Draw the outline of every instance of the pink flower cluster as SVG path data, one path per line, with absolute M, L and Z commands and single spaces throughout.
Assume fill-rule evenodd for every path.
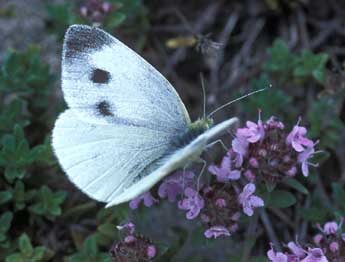
M 110 14 L 114 9 L 114 5 L 109 2 L 100 0 L 86 0 L 82 5 L 79 10 L 81 16 L 82 16 L 94 23 L 102 23 L 108 14 Z
M 237 230 L 241 211 L 248 216 L 252 216 L 256 208 L 264 206 L 264 201 L 259 196 L 255 195 L 256 185 L 262 181 L 273 183 L 278 182 L 285 177 L 295 176 L 300 164 L 303 175 L 308 176 L 309 159 L 315 152 L 314 148 L 315 143 L 306 137 L 306 128 L 299 126 L 299 121 L 290 133 L 285 133 L 283 123 L 272 117 L 266 122 L 261 121 L 260 115 L 257 123 L 247 121 L 246 127 L 238 129 L 232 143 L 232 147 L 225 155 L 219 165 L 209 165 L 208 170 L 214 177 L 209 184 L 200 186 L 196 181 L 194 173 L 190 171 L 179 171 L 165 178 L 159 186 L 157 193 L 148 192 L 131 201 L 129 205 L 132 209 L 136 209 L 142 201 L 147 208 L 158 202 L 158 196 L 162 199 L 166 198 L 171 202 L 176 202 L 179 209 L 186 211 L 186 218 L 190 220 L 199 218 L 205 227 L 205 238 L 224 236 L 229 236 Z
M 345 261 L 345 235 L 341 229 L 343 221 L 343 220 L 338 224 L 334 221 L 327 222 L 322 228 L 319 224 L 318 226 L 320 233 L 316 234 L 313 238 L 313 245 L 309 244 L 308 247 L 304 247 L 294 242 L 289 242 L 287 246 L 289 250 L 288 252 L 275 252 L 273 247 L 271 244 L 271 249 L 266 253 L 271 262 L 340 262 Z
M 307 177 L 309 173 L 309 166 L 314 164 L 308 161 L 315 153 L 315 148 L 316 143 L 306 137 L 307 130 L 305 127 L 299 126 L 300 120 L 298 122 L 289 133 L 285 132 L 284 124 L 272 117 L 265 122 L 262 121 L 259 113 L 259 119 L 257 123 L 246 121 L 246 128 L 239 128 L 236 133 L 236 137 L 232 142 L 232 148 L 225 158 L 232 159 L 232 174 L 238 175 L 238 171 L 248 180 L 252 182 L 257 180 L 272 183 L 278 182 L 285 177 L 292 177 L 296 175 L 299 165 L 301 168 L 302 174 Z M 218 171 L 218 177 L 221 175 Z
M 141 235 L 134 235 L 135 230 L 135 226 L 131 221 L 125 224 L 117 227 L 117 228 L 125 233 L 125 236 L 123 240 L 113 245 L 110 251 L 110 253 L 114 261 L 124 262 L 129 261 L 139 261 L 138 258 L 143 259 L 143 261 L 152 261 L 156 257 L 157 253 L 157 248 L 153 244 L 151 240 Z

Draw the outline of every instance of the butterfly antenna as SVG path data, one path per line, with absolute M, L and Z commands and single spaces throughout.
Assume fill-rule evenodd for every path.
M 200 78 L 203 94 L 203 119 L 207 118 L 206 117 L 206 91 L 205 87 L 204 78 L 202 73 L 200 73 Z
M 224 104 L 213 111 L 209 114 L 208 114 L 207 118 L 211 117 L 213 115 L 220 110 L 232 104 L 233 103 L 238 101 L 255 94 L 266 90 L 270 87 L 272 86 L 270 85 L 271 86 L 267 87 L 257 90 L 254 91 L 240 97 L 236 99 Z

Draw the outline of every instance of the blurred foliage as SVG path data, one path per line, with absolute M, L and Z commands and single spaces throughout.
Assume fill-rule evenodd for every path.
M 19 238 L 18 240 L 18 244 L 19 252 L 10 255 L 6 257 L 6 262 L 33 262 L 49 260 L 53 254 L 50 250 L 43 246 L 33 247 L 31 242 L 30 239 L 27 234 L 23 233 Z
M 126 27 L 126 32 L 134 31 L 142 36 L 148 29 L 149 24 L 146 10 L 141 0 L 110 0 L 106 1 L 96 0 L 85 0 L 78 3 L 73 1 L 60 4 L 47 4 L 46 9 L 48 17 L 46 23 L 48 30 L 53 33 L 57 34 L 61 40 L 67 28 L 73 24 L 84 24 L 100 26 L 106 30 L 111 32 L 119 26 Z M 98 12 L 98 10 L 92 10 L 92 7 L 97 6 L 97 3 L 101 4 L 104 3 L 109 3 L 112 7 L 110 11 L 102 16 L 101 21 L 94 22 L 92 18 L 93 17 L 83 16 L 81 7 L 90 5 L 87 13 Z
M 82 246 L 79 251 L 75 254 L 69 257 L 68 257 L 67 261 L 70 262 L 105 262 L 109 261 L 110 262 L 111 260 L 108 254 L 103 252 L 100 252 L 97 245 L 97 240 L 95 236 L 89 236 L 84 242 Z
M 319 100 L 312 104 L 307 113 L 307 117 L 310 123 L 311 127 L 309 131 L 312 138 L 316 138 L 320 139 L 320 144 L 322 148 L 336 148 L 339 142 L 341 134 L 345 133 L 345 124 L 340 118 L 336 110 L 333 99 L 328 99 L 327 97 L 323 97 L 319 99 Z
M 328 60 L 328 55 L 323 53 L 317 54 L 313 54 L 310 50 L 305 50 L 300 54 L 295 54 L 290 51 L 286 43 L 282 40 L 279 39 L 274 41 L 272 47 L 268 49 L 270 55 L 270 59 L 268 59 L 264 65 L 264 70 L 270 73 L 273 77 L 279 79 L 278 84 L 281 85 L 292 82 L 297 84 L 304 85 L 307 81 L 314 80 L 321 84 L 325 84 L 325 73 L 326 69 L 325 66 Z
M 18 96 L 29 97 L 33 95 L 40 96 L 46 96 L 50 90 L 44 87 L 51 85 L 52 77 L 49 70 L 49 66 L 47 64 L 41 63 L 39 49 L 37 46 L 31 46 L 24 52 L 17 52 L 14 50 L 9 50 L 4 56 L 1 67 L 0 82 L 0 90 L 4 95 L 9 94 L 17 94 Z
M 64 201 L 66 197 L 66 192 L 62 191 L 56 192 L 52 192 L 50 188 L 46 186 L 42 186 L 39 191 L 37 195 L 37 202 L 31 206 L 30 207 L 30 211 L 37 215 L 44 216 L 50 220 L 54 220 L 57 216 L 61 215 L 61 210 L 60 206 Z

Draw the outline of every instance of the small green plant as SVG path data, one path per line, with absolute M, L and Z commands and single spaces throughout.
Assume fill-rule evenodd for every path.
M 108 254 L 103 252 L 100 252 L 98 248 L 96 236 L 89 236 L 84 242 L 78 252 L 71 256 L 66 260 L 69 262 L 110 262 L 111 260 Z
M 285 42 L 279 39 L 274 42 L 272 47 L 268 49 L 270 54 L 270 57 L 264 65 L 264 69 L 275 77 L 279 79 L 279 84 L 286 84 L 287 82 L 292 80 L 296 83 L 302 85 L 311 79 L 316 81 L 321 84 L 325 84 L 325 66 L 328 61 L 328 55 L 323 53 L 315 54 L 308 50 L 304 50 L 301 54 L 296 54 L 291 52 Z
M 52 220 L 61 214 L 61 206 L 67 196 L 65 192 L 55 192 L 47 186 L 40 186 L 37 182 L 38 177 L 36 172 L 52 165 L 50 158 L 52 154 L 49 141 L 44 139 L 45 135 L 42 131 L 49 127 L 42 124 L 50 122 L 36 120 L 43 116 L 42 108 L 47 107 L 50 90 L 54 79 L 47 64 L 42 61 L 39 48 L 32 46 L 21 52 L 9 50 L 4 56 L 0 69 L 0 89 L 2 93 L 0 100 L 1 111 L 0 116 L 1 123 L 0 132 L 0 251 L 0 260 L 13 261 L 40 261 L 51 257 L 53 253 L 43 246 L 33 248 L 28 234 L 24 233 L 18 238 L 18 246 L 9 233 L 13 228 L 13 220 L 21 221 L 22 230 L 29 228 L 34 228 L 38 226 L 37 222 L 44 218 Z M 26 133 L 26 129 L 36 128 L 37 132 L 30 132 L 30 137 Z M 44 176 L 48 176 L 47 172 Z
M 31 206 L 30 207 L 30 211 L 38 215 L 43 216 L 51 220 L 54 220 L 57 216 L 61 215 L 61 209 L 60 205 L 63 203 L 66 198 L 66 192 L 62 191 L 54 192 L 48 187 L 46 186 L 42 186 L 38 192 L 37 197 L 37 202 Z
M 47 248 L 43 246 L 33 247 L 31 242 L 30 239 L 27 234 L 23 233 L 19 238 L 18 240 L 18 244 L 19 252 L 18 252 L 6 257 L 6 262 L 32 262 L 43 261 L 48 259 L 51 257 L 51 253 Z

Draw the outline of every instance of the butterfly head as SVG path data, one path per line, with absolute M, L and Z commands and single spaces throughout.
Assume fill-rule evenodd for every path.
M 208 129 L 213 125 L 213 120 L 212 118 L 208 118 L 204 117 L 206 118 L 201 118 L 197 120 L 191 124 L 189 129 L 192 130 L 201 132 L 200 133 L 200 134 L 204 132 Z

